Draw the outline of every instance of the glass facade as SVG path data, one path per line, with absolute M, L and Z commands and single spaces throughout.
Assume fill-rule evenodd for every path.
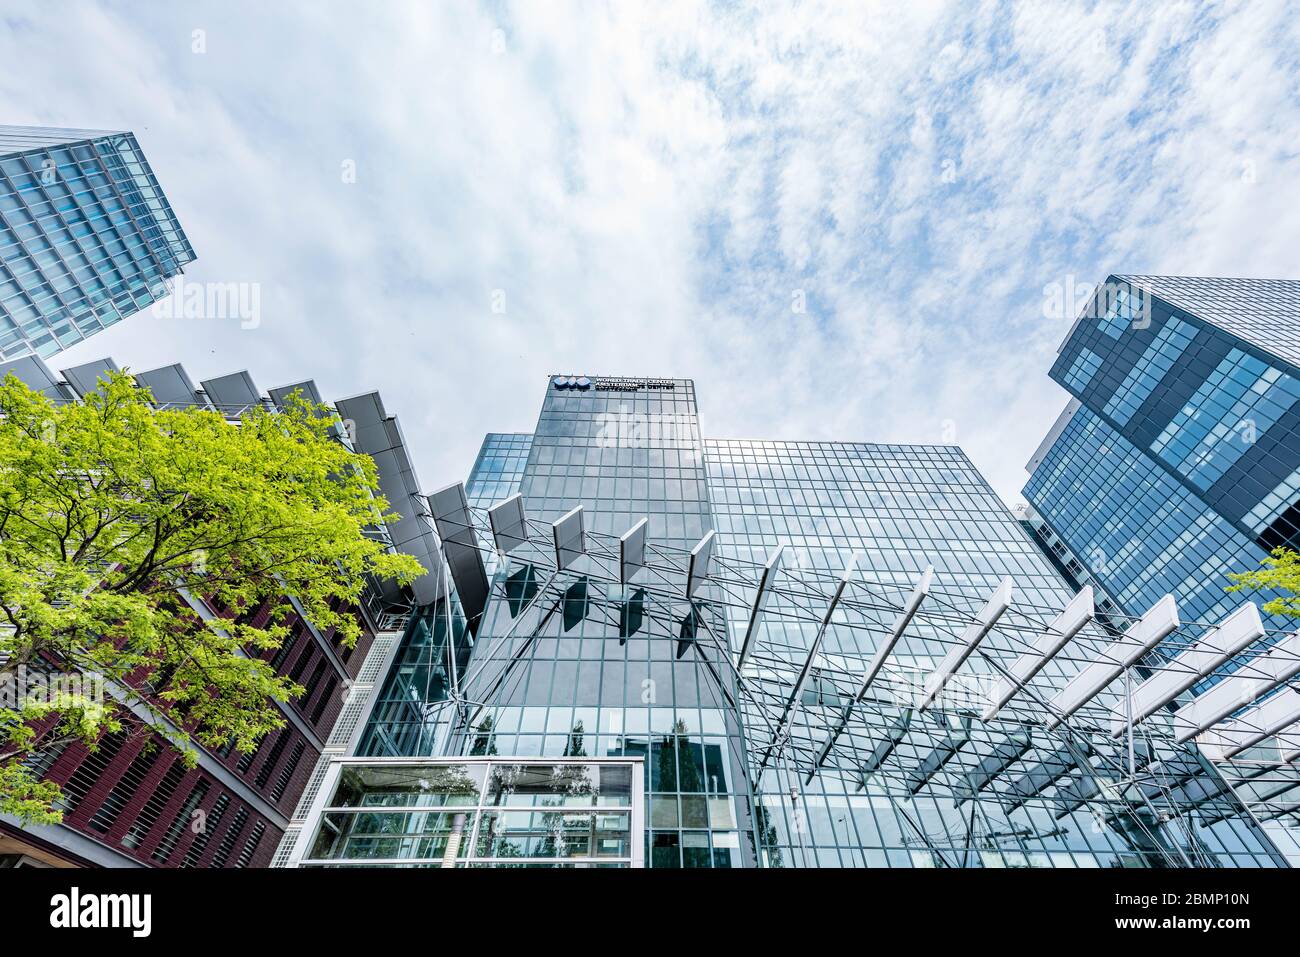
M 491 583 L 491 596 L 462 654 L 447 654 L 446 602 L 413 623 L 373 712 L 360 753 L 371 757 L 492 759 L 513 762 L 635 760 L 644 770 L 645 827 L 634 836 L 649 867 L 1055 867 L 1276 866 L 1285 861 L 1199 751 L 1173 743 L 1167 714 L 1150 717 L 1131 747 L 1111 729 L 1120 694 L 1109 689 L 1070 721 L 1054 722 L 1044 701 L 1108 648 L 1113 636 L 1092 624 L 1044 668 L 1025 693 L 988 720 L 983 716 L 996 681 L 1071 599 L 1074 592 L 958 447 L 704 440 L 692 382 L 559 376 L 550 381 L 534 436 L 488 435 L 466 490 Z M 930 694 L 928 681 L 1008 577 L 1014 589 L 1013 603 L 954 677 Z M 486 509 L 521 491 L 529 530 L 526 541 L 497 554 Z M 867 690 L 858 686 L 927 567 L 935 581 Z M 559 549 L 550 526 L 581 504 L 581 547 Z M 520 847 L 536 847 L 545 826 L 522 815 L 499 824 Z M 642 555 L 631 532 L 644 516 L 648 535 Z M 336 834 L 375 835 L 339 819 Z M 763 566 L 778 547 L 782 558 L 768 576 Z
M 1081 403 L 1052 445 L 1038 459 L 1023 493 L 1040 517 L 1129 614 L 1140 614 L 1167 593 L 1174 594 L 1185 617 L 1216 621 L 1241 602 L 1241 596 L 1225 594 L 1228 573 L 1256 568 L 1272 547 L 1300 544 L 1300 374 L 1295 330 L 1300 327 L 1300 282 L 1112 275 L 1079 319 L 1061 348 L 1050 374 Z
M 708 629 L 722 637 L 726 623 L 714 613 L 578 573 L 556 589 L 549 542 L 512 555 L 504 567 L 488 555 L 501 592 L 484 614 L 465 675 L 465 697 L 490 706 L 439 710 L 445 685 L 421 673 L 419 662 L 447 659 L 414 629 L 403 643 L 397 664 L 366 735 L 363 753 L 395 755 L 453 753 L 549 757 L 641 757 L 648 764 L 646 857 L 653 866 L 742 866 L 754 860 L 741 730 L 733 680 L 723 664 L 724 644 L 683 640 L 683 632 Z M 652 545 L 680 551 L 693 545 L 710 526 L 703 447 L 691 381 L 610 379 L 576 387 L 550 385 L 533 435 L 488 435 L 466 489 L 471 506 L 486 507 L 521 490 L 530 520 L 549 524 L 581 503 L 590 534 L 620 535 L 644 515 Z M 668 569 L 660 578 L 682 586 L 685 569 Z M 428 698 L 411 694 L 411 680 L 432 692 Z
M 474 659 L 483 669 L 467 686 L 467 697 L 492 701 L 473 718 L 473 733 L 459 741 L 462 750 L 521 755 L 642 756 L 647 764 L 647 858 L 651 866 L 740 866 L 753 860 L 740 716 L 730 705 L 737 691 L 722 661 L 723 644 L 686 637 L 695 630 L 722 636 L 723 622 L 716 614 L 653 594 L 649 589 L 609 582 L 609 562 L 587 557 L 591 573 L 570 576 L 551 605 L 543 598 L 525 611 L 520 600 L 494 602 L 487 611 Z M 549 524 L 581 504 L 589 534 L 619 536 L 645 516 L 651 547 L 687 550 L 711 527 L 703 451 L 693 384 L 686 380 L 582 379 L 558 376 L 547 390 L 520 486 L 529 519 Z M 515 552 L 502 575 L 524 595 L 545 587 L 552 563 L 548 542 L 539 552 Z M 682 570 L 661 572 L 661 585 L 682 587 Z
M 503 500 L 518 492 L 524 476 L 533 437 L 528 433 L 490 433 L 485 438 L 471 473 L 471 479 L 466 488 L 467 497 L 471 506 L 485 508 Z
M 757 561 L 784 543 L 790 563 L 803 574 L 834 574 L 856 556 L 860 606 L 827 629 L 820 659 L 824 666 L 805 691 L 792 749 L 762 770 L 758 789 L 763 861 L 766 866 L 1077 867 L 1166 865 L 1184 853 L 1201 864 L 1273 864 L 1278 861 L 1267 840 L 1227 822 L 1164 831 L 1122 799 L 1123 756 L 1108 739 L 1030 731 L 1016 723 L 979 722 L 965 713 L 985 698 L 989 681 L 1015 657 L 1004 644 L 1000 660 L 968 661 L 960 684 L 950 689 L 951 709 L 920 712 L 911 707 L 919 684 L 952 645 L 952 625 L 941 616 L 915 621 L 895 652 L 879 698 L 862 702 L 837 743 L 849 760 L 806 776 L 821 742 L 854 691 L 842 676 L 860 674 L 904 598 L 926 566 L 934 567 L 937 599 L 946 607 L 970 612 L 1008 575 L 1015 583 L 1015 604 L 1026 620 L 1006 622 L 1007 633 L 1030 627 L 1039 610 L 1063 607 L 1072 593 L 958 447 L 780 442 L 708 441 L 705 450 L 719 544 L 729 553 Z M 758 629 L 759 665 L 779 671 L 805 659 L 814 630 L 789 620 L 799 598 L 776 595 Z M 1153 776 L 1210 773 L 1193 755 L 1172 750 L 1149 763 Z M 1059 754 L 1084 740 L 1091 770 L 1066 772 Z M 743 633 L 748 611 L 733 608 L 732 635 Z M 1051 664 L 1061 684 L 1079 663 Z M 761 740 L 762 714 L 748 714 L 746 723 Z M 770 710 L 770 703 L 759 699 L 747 711 Z
M 196 257 L 132 133 L 0 126 L 0 360 L 26 355 L 50 356 L 169 295 L 169 281 Z

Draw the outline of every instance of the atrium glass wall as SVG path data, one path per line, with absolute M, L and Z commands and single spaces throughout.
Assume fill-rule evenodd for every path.
M 334 765 L 322 791 L 329 796 L 313 818 L 318 824 L 304 834 L 299 867 L 379 866 L 400 867 L 641 867 L 639 834 L 643 828 L 642 778 L 645 772 L 639 760 L 576 761 L 568 760 L 517 762 L 479 758 L 466 760 L 361 762 L 351 759 Z
M 472 652 L 472 639 L 465 626 L 454 591 L 450 598 L 450 628 L 447 601 L 440 600 L 418 610 L 409 621 L 389 674 L 381 689 L 358 748 L 358 754 L 384 756 L 440 754 L 439 733 L 448 730 L 442 705 L 451 696 L 453 666 L 462 673 Z M 490 433 L 485 437 L 465 491 L 471 507 L 486 508 L 518 492 L 532 441 L 531 433 Z M 497 566 L 494 554 L 485 557 L 490 573 Z M 452 637 L 452 652 L 449 658 L 447 638 Z
M 448 600 L 440 600 L 417 610 L 410 618 L 392 665 L 375 701 L 368 723 L 357 749 L 357 754 L 380 756 L 427 755 L 438 753 L 439 734 L 445 732 L 444 703 L 448 700 L 454 681 L 464 670 L 472 653 L 472 643 L 456 600 L 453 594 Z
M 133 134 L 0 126 L 0 360 L 31 354 L 48 357 L 170 294 L 169 283 L 195 256 Z

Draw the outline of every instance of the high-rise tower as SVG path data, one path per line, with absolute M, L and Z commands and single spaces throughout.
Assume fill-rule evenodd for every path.
M 0 126 L 0 360 L 29 355 L 48 357 L 145 308 L 170 293 L 169 281 L 196 257 L 133 133 L 26 127 Z

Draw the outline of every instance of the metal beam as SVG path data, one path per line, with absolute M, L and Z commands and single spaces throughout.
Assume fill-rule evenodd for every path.
M 1008 576 L 1001 581 L 985 605 L 963 632 L 956 646 L 951 649 L 925 681 L 918 709 L 923 711 L 935 701 L 958 668 L 965 662 L 1011 604 L 1013 589 L 1013 580 Z

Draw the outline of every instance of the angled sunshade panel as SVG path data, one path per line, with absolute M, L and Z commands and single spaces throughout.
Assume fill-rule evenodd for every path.
M 865 672 L 857 693 L 845 706 L 835 724 L 829 731 L 818 753 L 818 757 L 806 780 L 811 781 L 830 753 L 836 741 L 845 728 L 856 705 L 865 695 L 881 670 L 891 651 L 912 620 L 929 590 L 933 575 L 933 566 L 928 566 L 922 574 L 887 636 L 880 646 Z
M 14 358 L 0 363 L 0 380 L 11 373 L 31 389 L 41 393 L 58 402 L 64 402 L 80 396 L 80 392 L 75 396 L 68 387 L 64 386 L 44 362 L 37 356 L 28 355 Z M 73 381 L 68 379 L 70 386 Z
M 905 785 L 910 793 L 915 795 L 957 755 L 970 740 L 971 717 L 967 715 L 954 715 L 950 717 L 945 715 L 943 723 L 946 729 L 939 735 L 931 738 L 931 750 L 911 769 Z
M 958 640 L 927 678 L 917 707 L 923 710 L 933 703 L 957 670 L 969 657 L 1011 604 L 1013 588 L 1011 577 L 1005 577 L 984 606 L 962 633 Z
M 878 648 L 863 675 L 855 700 L 860 701 L 865 695 L 883 668 L 890 655 L 916 614 L 929 591 L 933 580 L 933 566 L 927 566 L 917 582 L 889 632 Z
M 1026 801 L 1039 795 L 1076 767 L 1078 757 L 1074 750 L 1068 747 L 1062 747 L 1051 751 L 1026 769 L 1025 773 L 1012 782 L 1009 788 L 1008 810 L 1013 810 L 1023 805 Z
M 209 400 L 219 411 L 231 415 L 260 404 L 260 393 L 246 369 L 233 373 L 201 381 L 200 385 Z
M 803 667 L 796 681 L 787 706 L 787 712 L 791 704 L 799 700 L 810 676 L 826 632 L 834 614 L 840 603 L 847 586 L 855 574 L 856 556 L 844 570 L 825 612 L 822 621 L 811 645 Z
M 118 365 L 110 357 L 85 363 L 68 369 L 61 370 L 61 374 L 78 396 L 85 397 L 99 388 L 101 380 L 110 377 L 112 372 L 119 371 Z
M 779 570 L 784 547 L 779 544 L 769 557 L 765 565 L 751 606 L 745 633 L 737 661 L 737 668 L 743 668 L 748 657 L 752 652 L 764 604 L 774 579 Z
M 1238 671 L 1226 677 L 1178 710 L 1173 717 L 1175 738 L 1180 743 L 1209 728 L 1239 709 L 1244 707 L 1300 672 L 1300 631 L 1289 636 L 1276 645 L 1245 663 Z
M 858 784 L 857 790 L 861 790 L 866 786 L 869 776 L 879 770 L 907 735 L 911 725 L 912 713 L 911 709 L 905 709 L 891 720 L 889 726 L 885 729 L 884 736 L 871 748 L 861 766 L 862 778 Z
M 1133 689 L 1131 708 L 1122 700 L 1115 710 L 1112 722 L 1113 735 L 1118 736 L 1125 732 L 1130 714 L 1133 723 L 1137 724 L 1157 711 L 1229 659 L 1263 636 L 1264 630 L 1257 606 L 1247 602 L 1215 628 Z
M 1032 748 L 1033 742 L 1031 731 L 1027 728 L 1018 728 L 1003 740 L 992 745 L 988 751 L 965 776 L 963 788 L 959 786 L 958 805 L 965 800 L 976 796 L 988 786 L 991 782 L 1019 760 Z
M 1074 638 L 1095 615 L 1094 594 L 1091 586 L 1085 586 L 1066 606 L 1045 631 L 1035 638 L 1029 650 L 1020 655 L 1010 667 L 1007 674 L 997 678 L 990 693 L 990 703 L 982 716 L 985 721 L 992 720 L 998 713 L 1068 642 Z
M 490 508 L 488 514 L 496 548 L 504 555 L 528 541 L 528 534 L 522 494 L 517 493 Z
M 201 406 L 202 404 L 194 385 L 183 366 L 178 363 L 134 374 L 138 385 L 149 388 L 154 402 L 157 406 L 171 408 Z
M 1126 669 L 1180 626 L 1176 604 L 1172 596 L 1166 595 L 1126 632 L 1103 645 L 1099 657 L 1076 674 L 1050 702 L 1052 714 L 1048 722 L 1049 730 L 1056 727 L 1099 693 Z
M 709 579 L 715 536 L 715 531 L 709 530 L 690 552 L 686 591 L 688 598 L 693 598 L 701 585 Z
M 1300 693 L 1293 688 L 1285 688 L 1266 700 L 1250 708 L 1238 716 L 1214 726 L 1197 737 L 1196 742 L 1206 754 L 1216 760 L 1228 759 L 1276 734 L 1300 722 Z
M 855 573 L 857 558 L 856 554 L 851 559 L 843 572 L 809 648 L 805 661 L 793 685 L 784 707 L 776 722 L 774 737 L 759 762 L 759 773 L 765 768 L 778 743 L 788 720 L 797 709 L 808 681 L 811 675 L 825 635 L 847 587 Z
M 620 582 L 625 586 L 630 583 L 633 576 L 645 566 L 646 538 L 648 519 L 643 517 L 620 538 Z
M 467 619 L 476 630 L 478 617 L 485 608 L 488 590 L 486 572 L 473 526 L 463 483 L 455 483 L 428 495 L 428 502 L 449 568 Z
M 585 532 L 583 507 L 579 505 L 553 523 L 553 535 L 557 566 L 561 570 L 569 567 L 574 561 L 585 553 Z

